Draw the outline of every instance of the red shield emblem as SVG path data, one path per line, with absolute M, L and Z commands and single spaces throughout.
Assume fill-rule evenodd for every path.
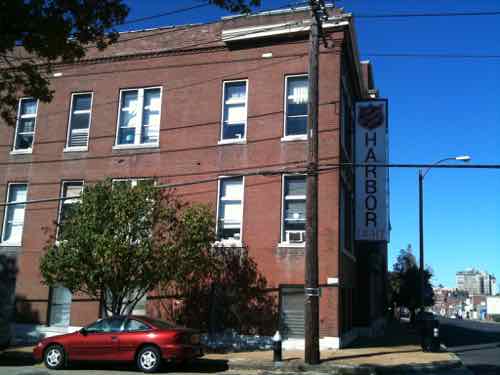
M 377 128 L 383 125 L 385 119 L 383 109 L 383 104 L 378 105 L 372 105 L 364 106 L 359 108 L 358 117 L 358 123 L 363 127 L 370 130 Z

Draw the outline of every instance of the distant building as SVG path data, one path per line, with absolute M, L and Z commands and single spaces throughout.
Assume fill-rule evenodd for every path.
M 496 278 L 492 275 L 485 271 L 481 271 L 474 269 L 468 269 L 464 271 L 460 271 L 456 273 L 456 280 L 457 290 L 465 291 L 472 295 L 496 295 Z

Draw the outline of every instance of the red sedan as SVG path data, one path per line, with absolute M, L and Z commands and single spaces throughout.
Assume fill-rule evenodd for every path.
M 156 371 L 160 368 L 162 360 L 180 362 L 203 356 L 199 335 L 190 329 L 176 327 L 166 322 L 145 317 L 133 316 L 115 316 L 110 318 L 98 320 L 90 325 L 74 333 L 50 337 L 41 340 L 33 350 L 34 359 L 39 362 L 43 360 L 48 369 L 60 369 L 69 361 L 135 361 L 138 368 L 144 372 L 151 373 Z

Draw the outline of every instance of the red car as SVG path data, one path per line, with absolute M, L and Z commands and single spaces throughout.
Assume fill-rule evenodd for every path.
M 145 317 L 133 316 L 116 316 L 106 319 L 100 319 L 88 326 L 74 333 L 50 337 L 41 340 L 33 350 L 34 359 L 39 362 L 43 361 L 48 369 L 59 369 L 65 366 L 68 361 L 135 361 L 138 368 L 144 372 L 151 373 L 159 369 L 163 360 L 177 362 L 182 362 L 199 357 L 203 355 L 200 343 L 200 336 L 194 331 L 189 329 L 176 327 L 166 322 Z

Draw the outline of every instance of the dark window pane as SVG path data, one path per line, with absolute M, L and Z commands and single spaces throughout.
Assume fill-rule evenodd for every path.
M 90 109 L 91 103 L 91 94 L 83 94 L 79 95 L 75 95 L 73 98 L 73 111 L 88 110 Z
M 285 195 L 306 195 L 306 182 L 305 177 L 301 176 L 290 176 L 285 178 Z
M 89 126 L 90 114 L 88 113 L 81 113 L 79 114 L 73 114 L 72 117 L 71 122 L 71 126 L 72 130 L 77 129 L 87 129 Z
M 26 134 L 22 135 L 18 134 L 16 138 L 16 144 L 15 148 L 18 149 L 28 149 L 32 147 L 33 141 L 33 135 L 31 134 Z
M 127 332 L 134 331 L 145 331 L 150 329 L 151 328 L 147 325 L 146 324 L 134 319 L 129 319 L 131 320 L 128 320 L 125 326 L 125 331 L 129 331 Z
M 32 114 L 36 114 L 37 107 L 37 103 L 36 99 L 23 99 L 21 102 L 21 108 L 20 113 L 21 115 Z
M 307 117 L 287 117 L 286 135 L 301 135 L 306 134 L 307 128 Z
M 135 128 L 120 128 L 119 131 L 119 139 L 118 143 L 121 144 L 132 144 L 134 143 L 135 135 Z
M 19 120 L 18 133 L 32 132 L 34 131 L 35 123 L 35 118 L 26 118 L 22 119 L 22 118 Z
M 225 124 L 223 128 L 223 139 L 235 139 L 244 138 L 245 134 L 244 135 L 245 129 L 245 128 L 244 124 L 238 125 L 227 125 Z

